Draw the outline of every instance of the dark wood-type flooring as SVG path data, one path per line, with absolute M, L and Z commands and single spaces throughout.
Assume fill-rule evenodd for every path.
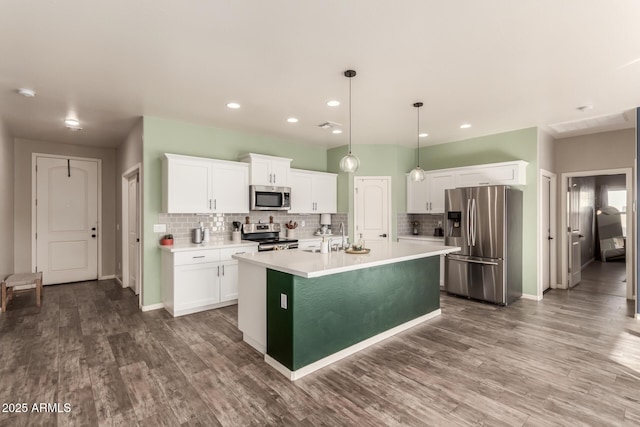
M 599 291 L 590 278 L 583 290 L 550 291 L 541 302 L 521 300 L 506 308 L 442 295 L 442 316 L 396 336 L 293 383 L 265 364 L 259 354 L 243 342 L 236 326 L 236 306 L 172 319 L 166 311 L 139 312 L 134 295 L 111 280 L 44 287 L 42 308 L 34 307 L 32 294 L 20 295 L 0 317 L 0 404 L 28 403 L 30 413 L 0 413 L 1 426 L 111 426 L 203 426 L 290 425 L 294 426 L 455 425 L 525 426 L 640 425 L 640 322 L 628 316 L 632 306 L 621 296 Z M 33 403 L 70 403 L 70 413 L 31 413 Z

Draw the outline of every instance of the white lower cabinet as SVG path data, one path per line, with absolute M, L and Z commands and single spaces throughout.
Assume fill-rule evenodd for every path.
M 165 307 L 174 317 L 206 310 L 223 307 L 237 303 L 238 293 L 238 262 L 230 257 L 234 254 L 248 252 L 257 252 L 257 245 L 249 245 L 244 247 L 203 249 L 195 251 L 172 252 L 162 251 L 162 272 L 163 302 Z

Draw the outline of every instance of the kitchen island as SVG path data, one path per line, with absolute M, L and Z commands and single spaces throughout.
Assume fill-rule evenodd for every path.
M 385 242 L 369 244 L 371 252 L 367 254 L 348 254 L 342 251 L 325 254 L 300 250 L 275 251 L 233 255 L 239 262 L 238 326 L 246 342 L 265 355 L 265 361 L 290 379 L 294 380 L 440 314 L 439 277 L 439 256 L 461 248 L 438 245 L 418 245 L 406 243 Z

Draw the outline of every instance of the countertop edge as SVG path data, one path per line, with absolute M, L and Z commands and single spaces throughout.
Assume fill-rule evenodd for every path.
M 193 244 L 183 243 L 183 244 L 167 246 L 163 245 L 158 245 L 160 249 L 166 252 L 172 252 L 170 253 L 204 250 L 224 249 L 227 248 L 256 246 L 257 248 L 258 243 L 250 241 L 244 240 L 238 242 L 234 242 L 230 241 L 218 242 L 214 242 L 199 244 Z
M 249 254 L 241 254 L 233 255 L 232 258 L 238 260 L 267 268 L 305 278 L 315 278 L 351 271 L 390 264 L 417 259 L 443 255 L 454 252 L 460 251 L 461 247 L 442 246 L 442 249 L 408 255 L 399 256 L 381 260 L 376 260 L 359 264 L 308 272 L 289 268 L 285 266 L 277 265 L 254 258 Z M 313 254 L 316 255 L 329 257 L 331 254 Z

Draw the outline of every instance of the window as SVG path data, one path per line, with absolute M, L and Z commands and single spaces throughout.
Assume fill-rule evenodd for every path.
M 620 212 L 620 216 L 623 236 L 627 237 L 626 236 L 626 215 L 627 193 L 625 189 L 616 189 L 607 191 L 608 205 L 616 208 Z

